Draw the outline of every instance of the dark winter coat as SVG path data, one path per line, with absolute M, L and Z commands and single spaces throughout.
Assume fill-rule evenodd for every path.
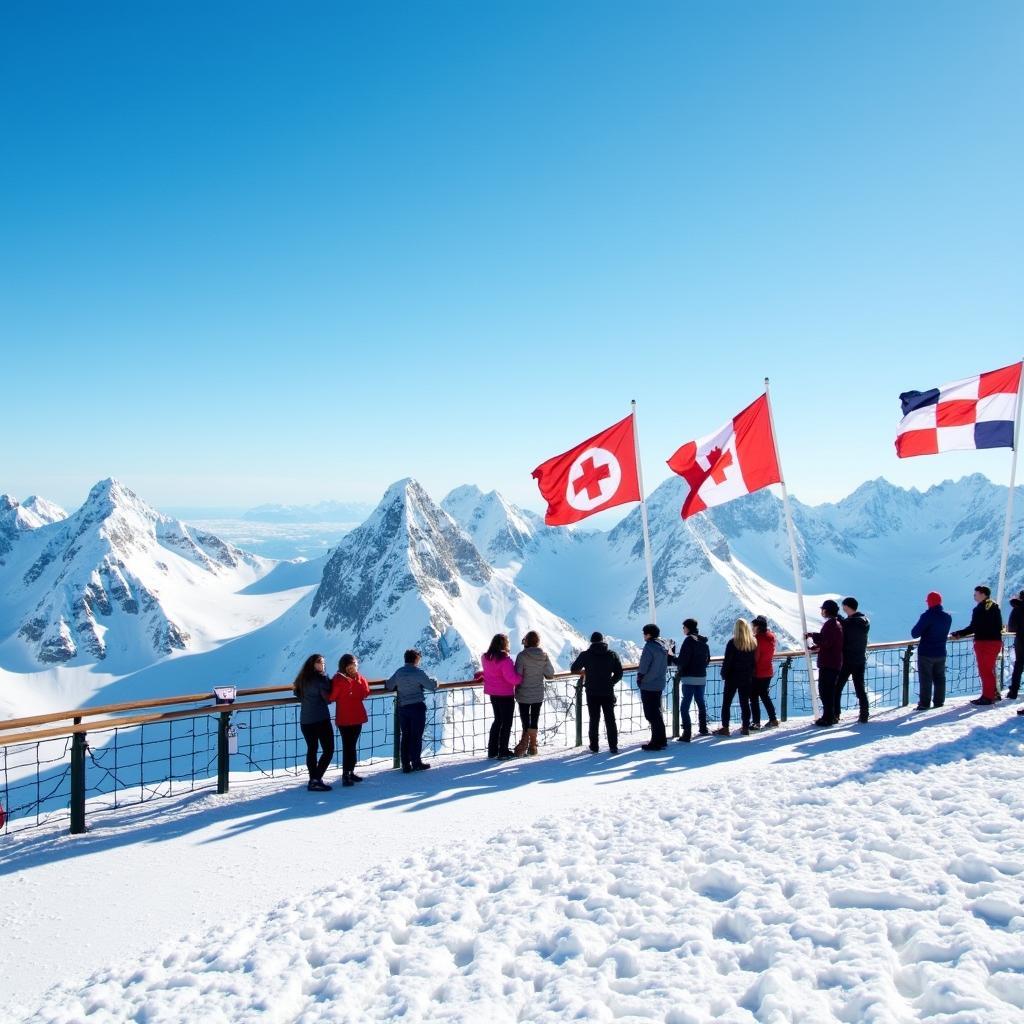
M 577 674 L 584 673 L 584 686 L 588 697 L 603 698 L 614 696 L 615 685 L 623 678 L 623 668 L 618 654 L 610 649 L 605 642 L 592 643 L 588 649 L 580 653 L 572 663 L 570 671 Z
M 676 665 L 675 679 L 681 679 L 706 678 L 707 668 L 710 658 L 710 654 L 707 637 L 699 634 L 689 634 L 683 639 L 678 655 L 668 657 L 670 662 Z
M 756 662 L 756 649 L 748 651 L 740 650 L 731 638 L 727 643 L 721 668 L 721 676 L 724 681 L 730 684 L 742 687 L 751 683 L 753 679 Z
M 1002 641 L 1002 615 L 999 606 L 989 598 L 978 603 L 973 610 L 971 622 L 968 627 L 955 631 L 952 635 L 956 637 L 974 636 L 976 641 Z
M 837 618 L 827 618 L 824 622 L 820 631 L 811 634 L 817 654 L 817 664 L 818 668 L 841 670 L 843 661 L 843 625 Z
M 300 714 L 300 725 L 311 725 L 323 721 L 330 721 L 331 717 L 328 703 L 331 698 L 332 682 L 326 674 L 317 672 L 309 674 L 299 686 Z
M 1010 598 L 1011 610 L 1007 626 L 1007 632 L 1015 635 L 1015 646 L 1024 646 L 1024 600 L 1018 597 Z
M 667 681 L 669 650 L 667 641 L 661 637 L 651 637 L 644 645 L 637 671 L 637 685 L 640 690 L 650 692 L 664 692 Z
M 861 612 L 858 611 L 842 620 L 843 638 L 843 663 L 850 666 L 863 665 L 866 661 L 866 652 L 870 622 Z
M 939 604 L 929 608 L 921 614 L 917 623 L 911 630 L 911 636 L 919 640 L 918 652 L 920 656 L 931 657 L 946 657 L 947 653 L 946 643 L 950 631 L 952 620 L 951 615 L 943 610 L 943 605 Z

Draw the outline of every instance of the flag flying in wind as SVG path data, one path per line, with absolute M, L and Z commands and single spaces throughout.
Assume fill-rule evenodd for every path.
M 782 480 L 773 436 L 767 395 L 763 395 L 713 434 L 684 445 L 668 460 L 669 467 L 688 482 L 690 490 L 682 506 L 682 519 Z
M 910 391 L 900 394 L 903 416 L 899 424 L 895 443 L 898 457 L 904 458 L 955 450 L 1013 447 L 1021 369 L 1021 362 L 925 391 Z
M 633 414 L 572 449 L 541 464 L 532 473 L 548 506 L 544 522 L 549 525 L 566 525 L 574 523 L 600 511 L 629 502 L 641 500 L 636 461 Z

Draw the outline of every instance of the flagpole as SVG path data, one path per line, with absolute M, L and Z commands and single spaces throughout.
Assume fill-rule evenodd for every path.
M 1018 451 L 1018 445 L 1020 434 L 1022 399 L 1024 395 L 1024 360 L 1021 360 L 1021 373 L 1017 395 L 1017 403 L 1011 465 L 1011 471 L 1008 496 L 997 591 L 997 604 L 1002 608 L 1008 559 L 1008 549 L 1011 530 Z
M 631 400 L 632 411 L 635 457 L 640 496 L 640 507 L 645 556 L 650 622 L 656 624 L 656 610 L 654 590 L 652 559 L 647 511 L 637 426 L 636 400 Z
M 780 451 L 776 435 L 769 388 L 769 378 L 765 377 L 764 382 L 772 439 L 778 464 L 781 490 L 795 584 L 801 623 L 801 633 L 800 640 L 807 664 L 808 680 L 808 692 L 812 714 L 816 706 L 813 664 L 806 640 L 806 635 L 808 631 L 795 534 L 784 476 Z

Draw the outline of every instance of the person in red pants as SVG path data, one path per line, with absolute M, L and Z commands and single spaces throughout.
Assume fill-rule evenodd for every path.
M 990 588 L 980 584 L 974 591 L 975 606 L 969 626 L 953 632 L 951 636 L 956 639 L 968 636 L 974 636 L 974 649 L 982 685 L 982 696 L 970 702 L 975 705 L 990 705 L 1002 699 L 997 689 L 995 670 L 995 665 L 1002 648 L 1002 617 L 1000 608 L 991 598 Z

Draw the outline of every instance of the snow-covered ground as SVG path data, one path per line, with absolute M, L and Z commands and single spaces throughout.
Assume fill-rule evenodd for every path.
M 0 840 L 0 961 L 4 966 L 2 1021 L 295 1021 L 651 1021 L 680 1024 L 710 1021 L 1007 1022 L 1024 1020 L 1024 723 L 1008 702 L 979 711 L 960 699 L 935 712 L 887 711 L 867 726 L 820 731 L 796 721 L 772 734 L 680 745 L 653 755 L 625 745 L 619 755 L 560 752 L 517 762 L 452 761 L 415 776 L 376 770 L 361 786 L 314 795 L 281 780 L 238 787 L 227 797 L 197 795 L 97 817 L 89 834 L 74 838 L 46 828 Z

